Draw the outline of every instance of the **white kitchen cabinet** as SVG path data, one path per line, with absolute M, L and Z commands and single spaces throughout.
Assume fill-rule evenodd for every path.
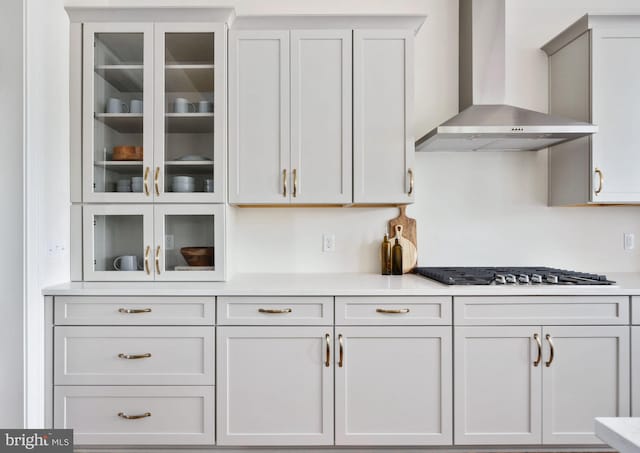
M 352 198 L 351 97 L 351 30 L 239 30 L 230 32 L 229 69 L 230 73 L 229 90 L 230 202 L 237 204 L 336 204 L 350 203 Z
M 354 204 L 381 203 L 411 203 L 414 199 L 414 157 L 415 153 L 413 131 L 413 34 L 411 30 L 355 30 L 353 48 L 353 75 L 354 171 Z
M 640 203 L 640 181 L 637 177 L 640 166 L 640 131 L 636 126 L 636 119 L 640 114 L 640 106 L 635 101 L 640 95 L 640 16 L 608 16 L 586 15 L 543 47 L 549 58 L 549 113 L 555 114 L 593 123 L 598 126 L 598 132 L 591 136 L 551 147 L 549 151 L 549 205 Z
M 225 233 L 224 206 L 219 204 L 185 205 L 143 205 L 122 204 L 118 205 L 85 205 L 83 209 L 83 241 L 84 281 L 104 281 L 161 280 L 172 281 L 225 280 Z M 195 266 L 188 263 L 182 253 L 182 248 L 193 247 L 208 251 L 208 261 Z M 127 266 L 117 257 L 128 256 L 135 264 Z
M 217 328 L 217 437 L 218 445 L 333 445 L 333 399 L 332 328 L 312 326 L 300 327 L 254 327 L 227 326 Z
M 632 384 L 631 388 L 632 406 L 632 417 L 640 417 L 640 326 L 631 326 L 631 380 Z
M 624 417 L 630 415 L 629 374 L 629 326 L 600 326 L 594 327 L 572 326 L 543 327 L 543 338 L 546 344 L 545 363 L 543 370 L 543 388 L 542 439 L 544 444 L 603 444 L 594 432 L 594 417 Z M 555 353 L 550 357 L 552 344 Z
M 451 327 L 380 327 L 337 327 L 336 331 L 334 363 L 335 367 L 336 445 L 450 445 L 452 441 L 452 372 Z
M 541 327 L 525 326 L 500 326 L 496 327 L 454 327 L 454 420 L 456 445 L 475 444 L 541 444 L 542 386 L 541 360 L 537 343 L 540 339 Z
M 226 46 L 226 25 L 217 23 L 84 23 L 83 28 L 83 84 L 71 88 L 82 89 L 83 181 L 83 202 L 133 203 L 148 202 L 223 202 L 225 198 L 225 142 L 226 80 L 225 74 Z M 135 156 L 119 157 L 117 147 L 139 147 Z M 188 177 L 192 185 L 185 187 L 173 181 L 177 176 Z M 185 111 L 177 107 L 177 99 L 183 99 Z

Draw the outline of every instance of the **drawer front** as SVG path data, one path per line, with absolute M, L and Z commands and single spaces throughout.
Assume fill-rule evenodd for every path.
M 218 297 L 217 305 L 218 315 L 218 324 L 224 325 L 333 325 L 333 297 L 284 297 Z
M 56 296 L 54 300 L 54 322 L 58 325 L 215 325 L 215 297 L 152 297 L 144 296 L 138 297 L 120 296 L 116 297 L 98 296 Z
M 400 296 L 394 297 L 379 296 L 367 297 L 336 297 L 336 325 L 444 325 L 451 324 L 451 297 Z
M 79 445 L 131 445 L 142 444 L 146 445 L 187 444 L 212 445 L 214 441 L 215 412 L 214 405 L 214 386 L 191 386 L 183 387 L 161 386 L 138 387 L 134 386 L 56 386 L 54 390 L 54 428 L 74 430 L 74 444 Z M 124 418 L 137 416 L 141 418 Z
M 486 296 L 481 297 L 454 297 L 454 320 L 456 325 L 605 325 L 628 324 L 629 320 L 629 296 L 624 296 Z
M 640 296 L 633 296 L 631 300 L 631 306 L 632 324 L 635 325 L 640 325 Z
M 214 327 L 65 327 L 59 326 L 54 328 L 55 359 L 54 372 L 56 385 L 214 385 Z

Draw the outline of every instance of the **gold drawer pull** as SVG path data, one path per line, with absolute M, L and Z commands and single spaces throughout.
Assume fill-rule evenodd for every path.
M 124 359 L 140 359 L 153 357 L 151 353 L 135 354 L 127 354 L 122 353 L 118 354 L 118 357 Z
M 161 167 L 157 166 L 155 171 L 154 178 L 154 185 L 156 196 L 160 196 L 159 182 L 160 168 Z
M 131 314 L 148 313 L 152 312 L 152 309 L 150 308 L 136 309 L 120 308 L 119 307 L 118 312 L 122 313 Z
M 396 309 L 391 309 L 377 308 L 376 311 L 377 313 L 390 314 L 405 314 L 410 312 L 410 308 Z
M 534 339 L 537 345 L 537 349 L 538 353 L 537 352 L 537 357 L 533 363 L 533 366 L 536 367 L 540 364 L 542 357 L 542 346 L 539 335 L 536 333 L 533 334 L 533 339 Z
M 272 309 L 260 308 L 259 307 L 258 312 L 262 313 L 273 314 L 282 314 L 291 313 L 293 309 L 289 308 L 277 309 Z
M 331 338 L 330 334 L 325 334 L 326 346 L 326 348 L 325 367 L 330 367 L 331 359 Z
M 599 178 L 599 183 L 598 188 L 593 192 L 597 195 L 601 193 L 602 192 L 604 180 L 603 173 L 600 169 L 596 167 L 594 171 L 598 176 Z
M 131 420 L 140 419 L 144 418 L 149 417 L 152 415 L 149 411 L 143 414 L 137 415 L 128 415 L 120 411 L 117 415 L 122 418 L 124 419 Z
M 285 169 L 284 168 L 282 173 L 283 193 L 283 197 L 287 198 L 287 170 Z
M 410 197 L 413 193 L 414 189 L 414 174 L 412 169 L 408 169 L 407 171 L 409 176 L 409 187 L 408 194 Z
M 342 368 L 344 364 L 344 346 L 343 335 L 339 334 L 338 338 L 339 342 L 339 360 L 338 365 L 341 369 Z
M 554 358 L 554 345 L 552 341 L 552 337 L 550 334 L 546 334 L 545 338 L 549 344 L 550 349 L 550 353 L 549 360 L 544 362 L 546 367 L 550 367 L 553 362 Z
M 149 260 L 149 256 L 151 248 L 148 244 L 145 250 L 144 261 L 144 268 L 147 275 L 150 275 Z

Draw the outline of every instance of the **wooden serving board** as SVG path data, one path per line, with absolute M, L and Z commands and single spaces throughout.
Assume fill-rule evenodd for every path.
M 399 216 L 389 221 L 388 224 L 389 237 L 393 237 L 396 233 L 395 228 L 396 225 L 403 225 L 403 231 L 402 235 L 411 242 L 417 248 L 416 221 L 415 219 L 406 216 L 406 206 L 399 206 L 399 210 L 400 212 Z

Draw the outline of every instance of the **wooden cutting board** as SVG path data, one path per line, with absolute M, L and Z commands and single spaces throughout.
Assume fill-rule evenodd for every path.
M 415 219 L 406 216 L 406 206 L 399 206 L 399 210 L 400 212 L 399 216 L 389 221 L 388 224 L 389 237 L 393 237 L 396 233 L 395 228 L 396 225 L 403 225 L 403 236 L 411 242 L 417 248 L 416 221 Z
M 403 273 L 408 273 L 416 266 L 417 262 L 417 249 L 413 243 L 403 236 L 403 225 L 399 224 L 395 226 L 395 235 L 390 239 L 392 247 L 395 245 L 395 241 L 397 238 L 399 243 L 402 247 L 402 255 Z

